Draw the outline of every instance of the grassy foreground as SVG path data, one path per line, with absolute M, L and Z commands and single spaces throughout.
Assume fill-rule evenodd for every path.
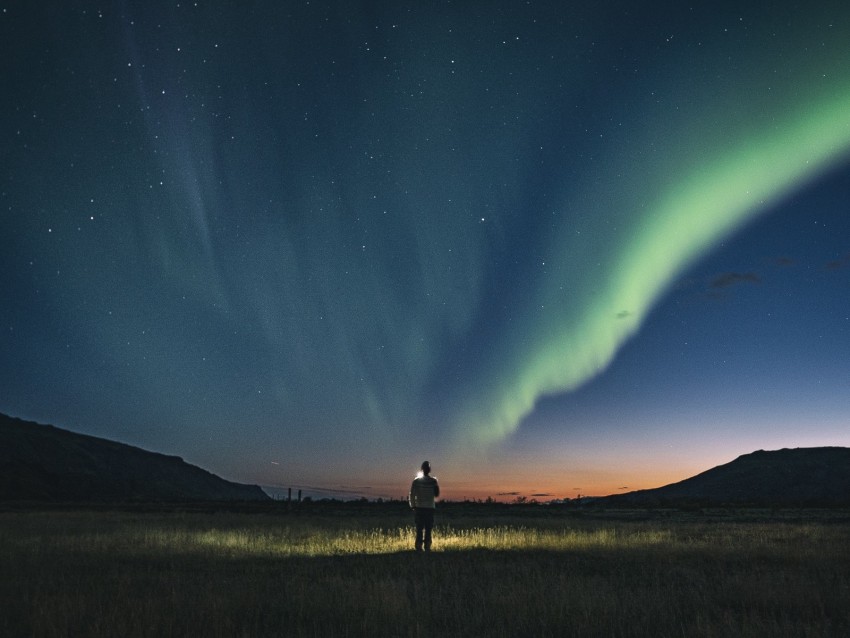
M 227 636 L 850 636 L 850 519 L 840 516 L 770 520 L 678 515 L 630 520 L 623 515 L 578 516 L 564 511 L 555 515 L 536 509 L 508 516 L 442 510 L 435 536 L 435 551 L 428 555 L 410 553 L 411 535 L 407 513 L 388 507 L 380 512 L 274 513 L 0 512 L 0 636 Z

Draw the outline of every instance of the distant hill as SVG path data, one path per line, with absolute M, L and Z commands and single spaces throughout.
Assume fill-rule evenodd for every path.
M 689 504 L 704 505 L 801 506 L 823 506 L 850 505 L 850 448 L 836 447 L 822 447 L 758 451 L 741 456 L 731 462 L 711 469 L 686 480 L 658 488 L 610 496 L 600 499 L 604 505 L 629 505 L 648 506 Z
M 179 457 L 162 455 L 108 440 L 75 433 L 48 425 L 41 425 L 0 414 L 0 501 L 105 502 L 149 502 L 267 500 L 268 496 L 258 487 L 230 482 L 200 468 L 186 463 Z

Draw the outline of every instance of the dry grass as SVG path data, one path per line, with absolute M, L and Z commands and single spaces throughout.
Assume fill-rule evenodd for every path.
M 412 554 L 408 516 L 391 512 L 379 517 L 354 514 L 327 516 L 92 512 L 0 513 L 1 636 L 749 636 L 850 636 L 850 523 L 812 522 L 693 520 L 628 521 L 527 515 L 492 521 L 455 517 L 435 530 L 435 551 L 428 555 Z

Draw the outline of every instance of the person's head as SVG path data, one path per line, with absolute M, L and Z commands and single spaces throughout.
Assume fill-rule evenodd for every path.
M 426 460 L 421 465 L 421 469 L 424 475 L 429 475 L 431 471 L 431 467 L 430 462 Z

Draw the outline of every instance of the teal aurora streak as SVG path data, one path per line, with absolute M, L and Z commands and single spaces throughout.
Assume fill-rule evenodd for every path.
M 572 390 L 604 370 L 624 342 L 637 331 L 655 301 L 684 267 L 783 195 L 811 179 L 845 155 L 850 147 L 850 90 L 842 86 L 835 96 L 776 121 L 742 140 L 731 141 L 728 148 L 720 149 L 691 173 L 677 176 L 675 182 L 663 188 L 642 213 L 640 203 L 623 198 L 611 205 L 625 206 L 635 214 L 623 222 L 629 239 L 606 254 L 606 263 L 599 264 L 596 287 L 580 288 L 577 295 L 563 301 L 563 278 L 540 290 L 541 312 L 527 324 L 527 333 L 544 337 L 533 340 L 514 367 L 517 376 L 509 375 L 490 398 L 475 398 L 475 406 L 493 406 L 484 412 L 472 407 L 461 421 L 480 440 L 497 440 L 514 431 L 541 396 Z M 651 183 L 659 183 L 657 176 L 643 175 Z M 553 313 L 544 312 L 549 303 L 556 308 Z M 558 271 L 560 265 L 556 256 L 552 270 Z M 603 214 L 595 208 L 590 214 Z
M 654 143 L 637 134 L 640 143 L 618 147 L 618 154 L 632 161 L 610 158 L 604 183 L 594 183 L 588 191 L 565 196 L 568 209 L 584 209 L 581 216 L 590 220 L 587 243 L 571 223 L 555 233 L 545 274 L 537 282 L 534 301 L 527 308 L 521 332 L 511 335 L 506 356 L 501 352 L 485 397 L 475 395 L 465 403 L 457 424 L 462 442 L 495 442 L 514 432 L 541 397 L 574 390 L 606 369 L 624 343 L 638 330 L 650 310 L 684 268 L 773 204 L 846 158 L 850 149 L 850 63 L 834 46 L 843 39 L 837 32 L 825 56 L 780 79 L 774 75 L 776 60 L 783 57 L 782 50 L 805 48 L 805 42 L 771 42 L 740 76 L 702 84 L 704 101 L 698 117 L 666 126 L 657 121 Z M 770 92 L 770 99 L 752 100 L 754 85 Z M 679 91 L 688 96 L 688 79 L 679 79 Z M 582 254 L 583 267 L 575 268 L 576 254 Z

